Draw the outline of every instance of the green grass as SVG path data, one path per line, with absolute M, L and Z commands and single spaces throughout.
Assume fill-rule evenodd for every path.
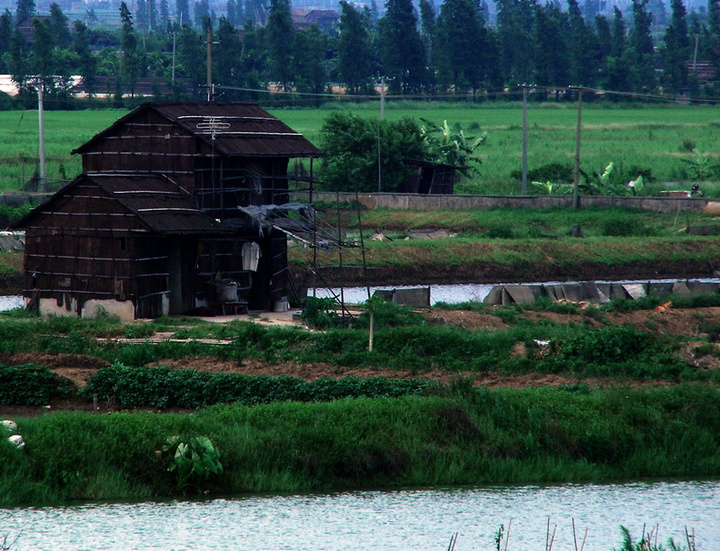
M 630 180 L 636 176 L 631 167 L 650 169 L 653 177 L 660 182 L 684 181 L 688 179 L 687 162 L 694 158 L 689 144 L 712 157 L 711 164 L 719 164 L 715 144 L 720 136 L 720 112 L 714 107 L 679 106 L 618 108 L 601 108 L 592 106 L 584 109 L 581 150 L 582 166 L 586 172 L 602 172 L 607 163 L 614 162 L 616 172 Z M 391 120 L 410 115 L 416 119 L 425 118 L 439 123 L 446 119 L 452 125 L 459 124 L 468 135 L 488 131 L 488 141 L 479 149 L 482 160 L 481 175 L 471 183 L 458 186 L 456 192 L 515 194 L 520 192 L 520 181 L 511 177 L 511 172 L 521 169 L 522 149 L 522 104 L 482 104 L 472 107 L 418 104 L 404 102 L 397 107 L 390 103 L 386 110 L 386 117 Z M 575 103 L 563 104 L 531 104 L 528 111 L 528 161 L 530 170 L 554 162 L 572 165 L 574 161 L 577 115 Z M 319 126 L 324 118 L 323 111 L 284 110 L 274 112 L 292 127 L 303 133 L 313 142 L 319 138 Z M 360 108 L 356 106 L 348 107 L 359 111 L 362 115 L 377 116 L 377 112 L 371 103 Z M 715 186 L 702 186 L 706 193 L 716 194 Z M 651 191 L 658 191 L 663 186 L 650 186 Z
M 592 105 L 583 110 L 582 167 L 588 172 L 601 172 L 609 162 L 614 162 L 619 177 L 629 180 L 635 176 L 633 166 L 648 170 L 658 182 L 689 182 L 688 164 L 693 160 L 692 146 L 710 156 L 709 165 L 719 164 L 715 145 L 720 137 L 720 113 L 715 107 L 697 106 L 681 106 L 602 108 Z M 488 140 L 480 152 L 483 162 L 480 176 L 470 183 L 458 185 L 457 192 L 514 194 L 520 192 L 520 182 L 510 175 L 521 167 L 522 115 L 520 104 L 464 104 L 389 102 L 386 111 L 387 119 L 392 120 L 407 116 L 460 125 L 469 136 L 488 130 Z M 58 186 L 61 180 L 74 178 L 80 172 L 80 159 L 69 155 L 72 151 L 127 112 L 122 110 L 94 110 L 69 112 L 45 112 L 48 177 Z M 530 104 L 528 119 L 530 127 L 528 149 L 530 170 L 554 162 L 572 165 L 574 161 L 577 112 L 573 103 L 564 104 Z M 0 161 L 0 190 L 18 190 L 34 173 L 38 151 L 37 111 L 0 112 L 0 141 L 3 145 Z M 378 116 L 377 103 L 360 104 L 337 103 L 318 109 L 271 109 L 272 113 L 313 142 L 319 144 L 320 128 L 330 110 L 341 108 L 353 109 L 363 116 L 374 117 Z M 715 184 L 700 184 L 707 195 L 715 196 L 719 194 Z M 657 192 L 664 184 L 649 186 L 649 192 Z
M 184 493 L 298 492 L 417 486 L 607 481 L 659 477 L 711 477 L 720 475 L 720 397 L 717 389 L 688 385 L 662 389 L 589 389 L 585 387 L 487 390 L 467 388 L 461 383 L 437 396 L 338 400 L 333 402 L 306 404 L 287 402 L 251 407 L 236 405 L 215 406 L 191 415 L 140 412 L 103 415 L 67 413 L 15 419 L 27 444 L 22 453 L 0 440 L 0 507 L 76 500 L 103 499 L 139 499 Z M 192 477 L 179 489 L 176 472 L 167 470 L 172 460 L 164 450 L 171 435 L 185 440 L 199 436 L 208 437 L 218 452 L 223 472 L 203 477 Z
M 86 111 L 49 111 L 44 113 L 46 158 L 48 179 L 56 189 L 79 174 L 81 170 L 81 157 L 71 155 L 71 151 L 87 141 L 127 112 L 122 110 L 90 110 Z M 39 149 L 38 140 L 38 115 L 36 110 L 30 111 L 8 111 L 0 112 L 0 141 L 2 148 L 0 155 L 0 191 L 18 191 L 33 175 L 36 169 Z

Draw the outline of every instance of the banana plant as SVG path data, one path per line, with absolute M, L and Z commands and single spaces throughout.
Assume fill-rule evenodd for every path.
M 475 154 L 476 149 L 486 141 L 488 132 L 484 132 L 477 138 L 466 136 L 461 128 L 455 132 L 445 119 L 440 126 L 426 119 L 421 119 L 425 126 L 421 130 L 421 134 L 426 144 L 428 152 L 433 161 L 468 169 L 473 172 L 478 172 L 477 166 L 482 162 Z

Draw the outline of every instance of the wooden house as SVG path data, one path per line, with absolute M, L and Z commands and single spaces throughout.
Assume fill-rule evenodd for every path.
M 178 103 L 149 103 L 142 105 L 74 151 L 82 155 L 83 173 L 14 226 L 26 230 L 25 275 L 25 299 L 42 313 L 93 316 L 102 310 L 129 319 L 188 313 L 197 310 L 226 310 L 226 306 L 268 310 L 288 300 L 287 237 L 269 217 L 255 218 L 251 207 L 273 206 L 273 212 L 288 202 L 288 166 L 290 158 L 317 157 L 322 153 L 302 136 L 254 104 Z

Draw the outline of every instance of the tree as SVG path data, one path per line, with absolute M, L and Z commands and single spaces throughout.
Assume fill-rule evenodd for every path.
M 296 32 L 293 43 L 292 72 L 295 78 L 295 85 L 298 91 L 304 92 L 323 93 L 327 80 L 327 73 L 325 65 L 325 54 L 327 50 L 326 41 L 326 35 L 320 32 L 317 26 L 313 25 L 310 29 Z
M 595 17 L 595 27 L 597 39 L 597 45 L 599 58 L 603 62 L 611 54 L 613 45 L 611 25 L 609 21 L 605 15 L 600 14 Z
M 293 28 L 289 0 L 271 0 L 270 7 L 270 13 L 267 26 L 268 54 L 268 66 L 271 79 L 275 81 L 286 91 L 290 89 L 293 79 L 291 62 L 292 58 Z
M 360 93 L 366 88 L 371 75 L 371 47 L 368 29 L 370 23 L 366 14 L 360 12 L 344 0 L 340 2 L 341 12 L 339 23 L 337 67 L 340 76 L 347 87 L 349 93 L 354 94 Z
M 256 89 L 261 88 L 263 84 L 262 76 L 267 74 L 267 62 L 268 54 L 265 37 L 267 28 L 255 25 L 252 20 L 247 19 L 243 28 L 242 67 L 242 74 L 244 79 L 244 83 L 247 88 Z M 257 101 L 258 97 L 258 92 L 250 92 L 250 99 Z
M 208 0 L 199 0 L 194 3 L 194 22 L 196 27 L 202 27 L 204 31 L 207 25 L 213 20 Z
M 434 77 L 436 70 L 436 63 L 434 53 L 434 49 L 436 40 L 437 28 L 437 16 L 435 7 L 432 0 L 420 0 L 419 4 L 420 12 L 421 35 L 425 48 L 425 56 L 428 68 L 432 72 L 429 76 L 432 85 L 436 84 Z
M 21 32 L 16 28 L 11 34 L 9 47 L 5 57 L 5 64 L 10 72 L 12 81 L 16 84 L 20 93 L 28 90 L 28 79 L 31 71 L 28 57 L 26 49 L 25 39 Z
M 418 91 L 426 82 L 426 66 L 423 43 L 417 28 L 417 20 L 411 0 L 387 0 L 385 15 L 379 20 L 379 32 L 380 58 L 384 75 L 391 78 L 390 84 L 391 88 L 404 94 Z
M 407 118 L 392 122 L 375 119 L 366 119 L 347 111 L 334 112 L 325 119 L 321 131 L 321 146 L 326 154 L 321 165 L 321 177 L 329 189 L 337 190 L 371 192 L 376 191 L 399 191 L 410 171 L 402 161 L 407 158 L 423 159 L 425 154 L 423 139 L 419 125 L 414 120 Z
M 243 7 L 242 0 L 228 0 L 226 9 L 227 13 L 227 18 L 229 23 L 234 26 L 238 26 L 243 24 L 244 20 Z
M 12 16 L 9 10 L 7 8 L 4 13 L 0 17 L 0 72 L 7 72 L 7 66 L 4 60 L 6 53 L 9 51 L 11 38 L 13 29 L 12 22 Z
M 534 44 L 527 38 L 533 36 L 536 0 L 495 0 L 497 13 L 497 34 L 502 72 L 502 77 L 505 82 L 528 83 L 532 80 L 534 69 L 532 65 Z
M 15 22 L 18 23 L 29 17 L 35 16 L 36 12 L 36 7 L 35 0 L 17 0 L 16 11 L 16 17 Z
M 591 87 L 596 84 L 598 69 L 598 57 L 595 37 L 591 30 L 584 22 L 577 0 L 568 0 L 568 54 L 570 66 L 570 84 Z
M 148 29 L 148 22 L 149 20 L 147 8 L 147 4 L 146 0 L 136 0 L 135 5 L 135 18 L 134 22 L 140 30 Z
M 655 87 L 654 60 L 654 48 L 650 32 L 651 28 L 652 17 L 646 8 L 649 0 L 632 0 L 633 27 L 630 33 L 629 40 L 631 51 L 633 71 L 632 76 L 632 83 L 633 91 L 652 91 Z
M 90 44 L 88 27 L 82 21 L 75 21 L 74 28 L 73 49 L 76 54 L 79 61 L 79 71 L 83 81 L 84 88 L 91 102 L 96 90 L 96 86 L 98 66 L 98 61 L 91 49 Z
M 668 91 L 676 93 L 681 91 L 688 86 L 688 71 L 685 63 L 690 59 L 691 50 L 687 24 L 687 13 L 682 0 L 671 0 L 671 6 L 672 12 L 671 21 L 667 28 L 664 36 L 663 83 Z
M 169 11 L 169 7 L 168 0 L 161 0 L 160 3 L 157 23 L 156 27 L 158 31 L 163 32 L 169 32 L 170 18 Z
M 63 12 L 58 4 L 53 2 L 50 7 L 50 28 L 51 34 L 57 47 L 63 49 L 69 48 L 72 41 L 72 35 L 69 24 L 69 19 Z
M 564 85 L 570 82 L 568 52 L 564 32 L 565 16 L 556 4 L 549 3 L 543 6 L 537 5 L 536 8 L 534 40 L 535 47 L 534 56 L 535 83 L 541 86 L 553 86 Z
M 204 43 L 204 39 L 189 26 L 184 24 L 178 38 L 177 51 L 177 64 L 176 73 L 190 79 L 194 86 L 198 86 L 206 82 L 206 59 Z
M 140 53 L 138 50 L 137 39 L 134 29 L 132 16 L 124 0 L 120 6 L 120 14 L 122 26 L 121 31 L 121 56 L 119 86 L 121 94 L 126 85 L 129 90 L 132 98 L 135 94 L 135 88 L 141 72 Z
M 55 47 L 53 36 L 50 29 L 50 25 L 47 20 L 37 18 L 33 20 L 34 37 L 31 55 L 31 61 L 30 65 L 32 72 L 41 77 L 50 77 L 55 71 L 54 47 Z
M 176 0 L 176 12 L 177 22 L 181 25 L 191 25 L 192 21 L 191 20 L 188 0 Z
M 607 89 L 615 91 L 632 91 L 631 69 L 633 52 L 626 47 L 626 29 L 622 12 L 615 6 L 612 28 L 612 45 L 610 54 L 605 60 L 604 72 L 605 78 L 604 85 Z M 615 99 L 618 96 L 610 96 Z
M 469 88 L 474 91 L 479 88 L 484 76 L 483 67 L 487 51 L 486 46 L 486 34 L 483 17 L 477 4 L 474 0 L 445 0 L 441 7 L 437 22 L 437 43 L 436 52 L 442 83 L 451 83 L 457 91 Z
M 214 79 L 220 84 L 228 86 L 240 86 L 242 83 L 241 58 L 238 54 L 242 49 L 242 45 L 234 27 L 226 17 L 221 17 L 218 24 L 217 39 L 218 44 L 214 48 L 213 53 L 214 75 Z

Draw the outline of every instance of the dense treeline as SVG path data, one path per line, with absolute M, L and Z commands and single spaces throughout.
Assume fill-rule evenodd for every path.
M 155 79 L 155 94 L 176 99 L 195 94 L 206 98 L 205 43 L 210 29 L 213 42 L 213 80 L 225 99 L 254 99 L 272 83 L 281 90 L 318 94 L 328 92 L 335 82 L 352 94 L 375 93 L 380 74 L 392 94 L 444 94 L 456 92 L 493 95 L 519 84 L 534 84 L 541 88 L 533 97 L 560 99 L 569 95 L 567 87 L 578 86 L 630 93 L 688 93 L 694 96 L 717 96 L 715 85 L 700 81 L 692 70 L 692 60 L 710 62 L 714 68 L 720 67 L 720 0 L 708 0 L 707 9 L 688 14 L 682 0 L 670 0 L 670 14 L 651 12 L 649 0 L 633 0 L 625 12 L 616 7 L 612 16 L 595 12 L 576 0 L 567 0 L 567 6 L 530 0 L 495 0 L 495 21 L 489 22 L 487 5 L 469 0 L 446 0 L 437 7 L 432 0 L 421 0 L 417 11 L 410 0 L 387 0 L 382 17 L 375 8 L 358 8 L 341 0 L 339 24 L 299 29 L 293 25 L 290 0 L 272 0 L 267 8 L 249 1 L 228 0 L 226 14 L 217 19 L 205 2 L 198 2 L 192 19 L 186 1 L 178 0 L 172 15 L 167 2 L 137 2 L 134 14 L 123 1 L 120 7 L 120 30 L 111 30 L 68 19 L 57 4 L 52 4 L 49 17 L 34 18 L 34 38 L 31 47 L 15 23 L 36 12 L 32 0 L 20 0 L 14 17 L 8 9 L 0 17 L 0 72 L 9 72 L 22 91 L 21 101 L 30 99 L 42 76 L 52 107 L 69 107 L 71 75 L 83 75 L 85 92 L 96 94 L 100 80 L 113 82 L 116 101 L 137 96 L 139 79 Z

